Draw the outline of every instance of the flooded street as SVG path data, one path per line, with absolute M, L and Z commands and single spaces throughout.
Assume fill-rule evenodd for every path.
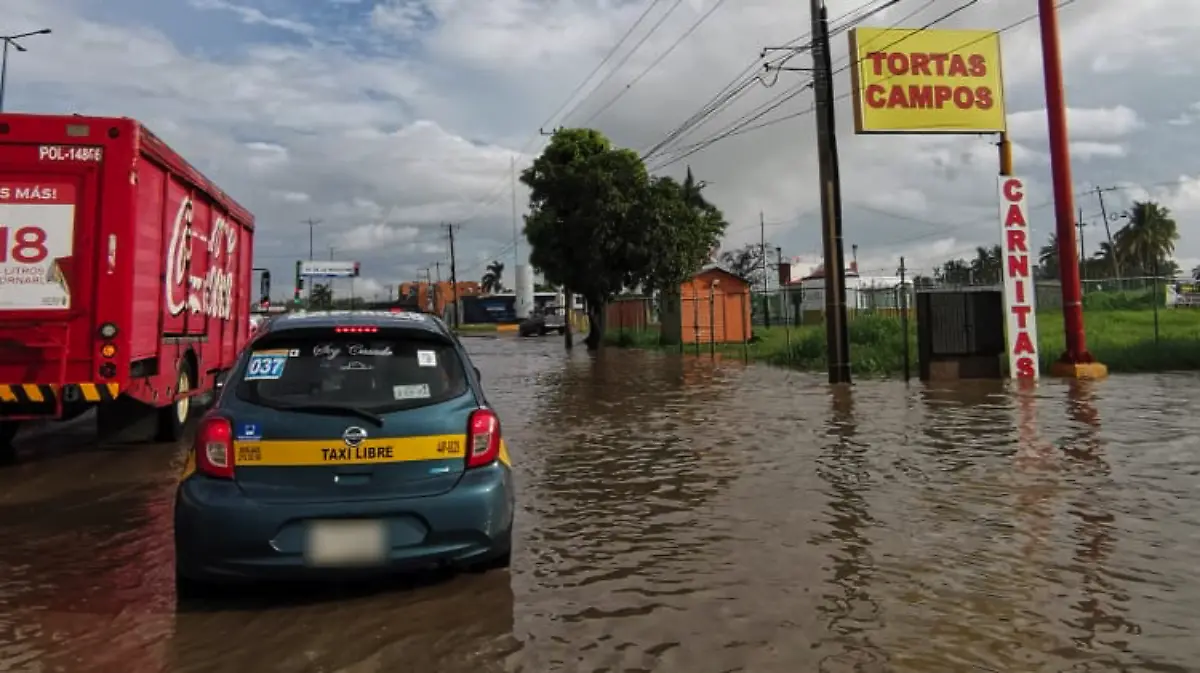
M 1200 655 L 1200 404 L 1196 375 L 1118 377 L 1094 386 L 1048 381 L 1032 394 L 1009 393 L 1000 383 L 932 390 L 917 384 L 859 382 L 852 391 L 831 395 L 822 378 L 765 367 L 629 351 L 565 355 L 558 340 L 474 338 L 467 341 L 502 418 L 518 474 L 517 548 L 511 573 L 403 579 L 382 587 L 286 586 L 238 597 L 221 596 L 175 610 L 170 510 L 184 451 L 173 447 L 95 448 L 86 421 L 25 441 L 39 452 L 0 476 L 0 671 L 58 672 L 516 672 L 795 673 L 801 671 L 935 672 L 1190 671 Z

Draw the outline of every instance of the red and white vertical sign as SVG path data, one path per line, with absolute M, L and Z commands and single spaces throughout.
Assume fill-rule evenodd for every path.
M 1003 175 L 999 180 L 1000 214 L 1002 244 L 1007 346 L 1010 376 L 1019 379 L 1037 380 L 1039 373 L 1038 343 L 1036 320 L 1033 245 L 1028 222 L 1026 186 L 1022 179 Z

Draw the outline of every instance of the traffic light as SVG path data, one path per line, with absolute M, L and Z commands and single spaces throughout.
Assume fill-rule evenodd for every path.
M 360 277 L 360 262 L 354 262 L 353 271 L 353 277 Z
M 295 301 L 299 302 L 301 295 L 301 291 L 303 287 L 303 279 L 301 275 L 302 264 L 302 260 L 297 260 L 295 268 L 295 277 L 294 281 L 295 285 L 294 297 Z

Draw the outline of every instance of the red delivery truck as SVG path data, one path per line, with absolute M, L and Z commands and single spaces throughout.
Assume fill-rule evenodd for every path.
M 183 434 L 195 396 L 210 394 L 249 338 L 254 217 L 141 124 L 129 118 L 11 114 L 0 114 L 0 460 L 16 458 L 12 443 L 21 422 L 66 419 L 95 407 L 101 438 L 140 439 L 152 431 L 162 440 L 176 440 Z

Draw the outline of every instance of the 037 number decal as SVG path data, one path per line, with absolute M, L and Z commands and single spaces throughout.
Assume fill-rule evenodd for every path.
M 256 355 L 251 357 L 246 370 L 245 380 L 275 380 L 281 378 L 287 362 L 286 356 L 260 356 Z
M 34 226 L 24 226 L 16 229 L 6 226 L 0 226 L 0 263 L 7 263 L 10 259 L 15 262 L 23 264 L 37 264 L 42 262 L 48 257 L 49 253 L 47 246 L 47 233 L 43 228 Z

